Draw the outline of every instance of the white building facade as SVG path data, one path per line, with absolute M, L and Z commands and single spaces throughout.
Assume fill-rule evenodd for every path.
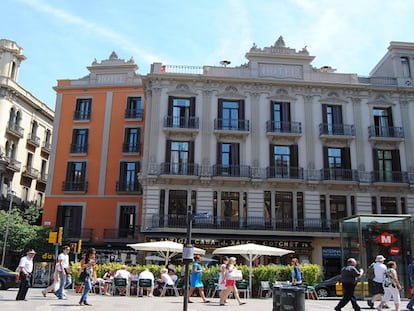
M 47 180 L 49 155 L 51 150 L 54 111 L 18 83 L 18 79 L 21 62 L 26 59 L 22 52 L 22 48 L 18 46 L 16 42 L 1 38 L 0 43 L 0 164 L 0 191 L 2 204 L 6 206 L 10 198 L 9 193 L 13 190 L 13 200 L 18 204 L 22 203 L 27 205 L 34 204 L 42 206 L 44 202 L 44 196 Z
M 391 42 L 388 51 L 368 77 L 338 73 L 330 67 L 315 68 L 310 64 L 314 58 L 305 48 L 298 50 L 287 47 L 281 36 L 272 46 L 261 48 L 254 45 L 246 55 L 249 63 L 231 68 L 224 60 L 221 67 L 209 66 L 198 67 L 172 66 L 154 63 L 149 74 L 144 79 L 147 104 L 143 170 L 139 176 L 143 186 L 143 216 L 142 231 L 147 239 L 185 239 L 187 207 L 191 206 L 193 213 L 206 213 L 208 217 L 194 220 L 193 236 L 196 245 L 208 250 L 225 245 L 251 241 L 295 250 L 301 261 L 319 263 L 334 274 L 339 267 L 339 222 L 342 218 L 359 214 L 412 214 L 414 210 L 414 197 L 412 189 L 414 185 L 414 123 L 410 121 L 414 118 L 414 43 Z

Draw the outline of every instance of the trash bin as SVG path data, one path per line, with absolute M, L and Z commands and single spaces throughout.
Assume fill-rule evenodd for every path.
M 283 287 L 281 288 L 280 297 L 280 311 L 305 311 L 305 289 L 300 287 L 295 286 L 291 286 L 289 287 Z
M 282 287 L 280 286 L 276 286 L 274 285 L 272 289 L 273 305 L 273 311 L 279 311 L 282 309 L 280 309 L 281 291 Z

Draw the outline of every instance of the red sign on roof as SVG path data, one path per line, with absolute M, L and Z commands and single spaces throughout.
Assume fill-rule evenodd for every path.
M 383 232 L 382 234 L 376 237 L 376 241 L 381 244 L 387 247 L 388 246 L 396 242 L 398 240 L 393 235 L 387 232 Z

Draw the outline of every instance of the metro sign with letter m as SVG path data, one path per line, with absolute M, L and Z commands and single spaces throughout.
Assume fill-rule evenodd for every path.
M 387 247 L 388 246 L 396 242 L 397 240 L 397 238 L 393 237 L 395 236 L 387 232 L 383 232 L 383 233 L 378 236 L 377 236 L 375 240 L 379 243 Z

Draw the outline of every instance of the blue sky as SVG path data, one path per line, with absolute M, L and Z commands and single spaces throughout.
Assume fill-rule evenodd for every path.
M 414 41 L 412 30 L 414 19 L 414 1 L 410 0 L 188 0 L 66 0 L 1 0 L 0 37 L 16 41 L 22 48 L 27 60 L 23 62 L 18 83 L 53 109 L 56 97 L 53 88 L 59 79 L 78 79 L 88 74 L 87 68 L 95 58 L 99 61 L 108 58 L 113 50 L 120 58 L 127 59 L 133 57 L 139 67 L 138 74 L 148 74 L 151 63 L 156 62 L 172 65 L 217 65 L 224 59 L 231 61 L 231 66 L 238 66 L 247 62 L 245 55 L 254 42 L 260 48 L 273 45 L 279 36 L 283 36 L 286 46 L 300 50 L 306 45 L 310 54 L 316 57 L 312 64 L 317 68 L 328 64 L 342 73 L 356 73 L 365 77 L 386 52 L 390 41 Z

